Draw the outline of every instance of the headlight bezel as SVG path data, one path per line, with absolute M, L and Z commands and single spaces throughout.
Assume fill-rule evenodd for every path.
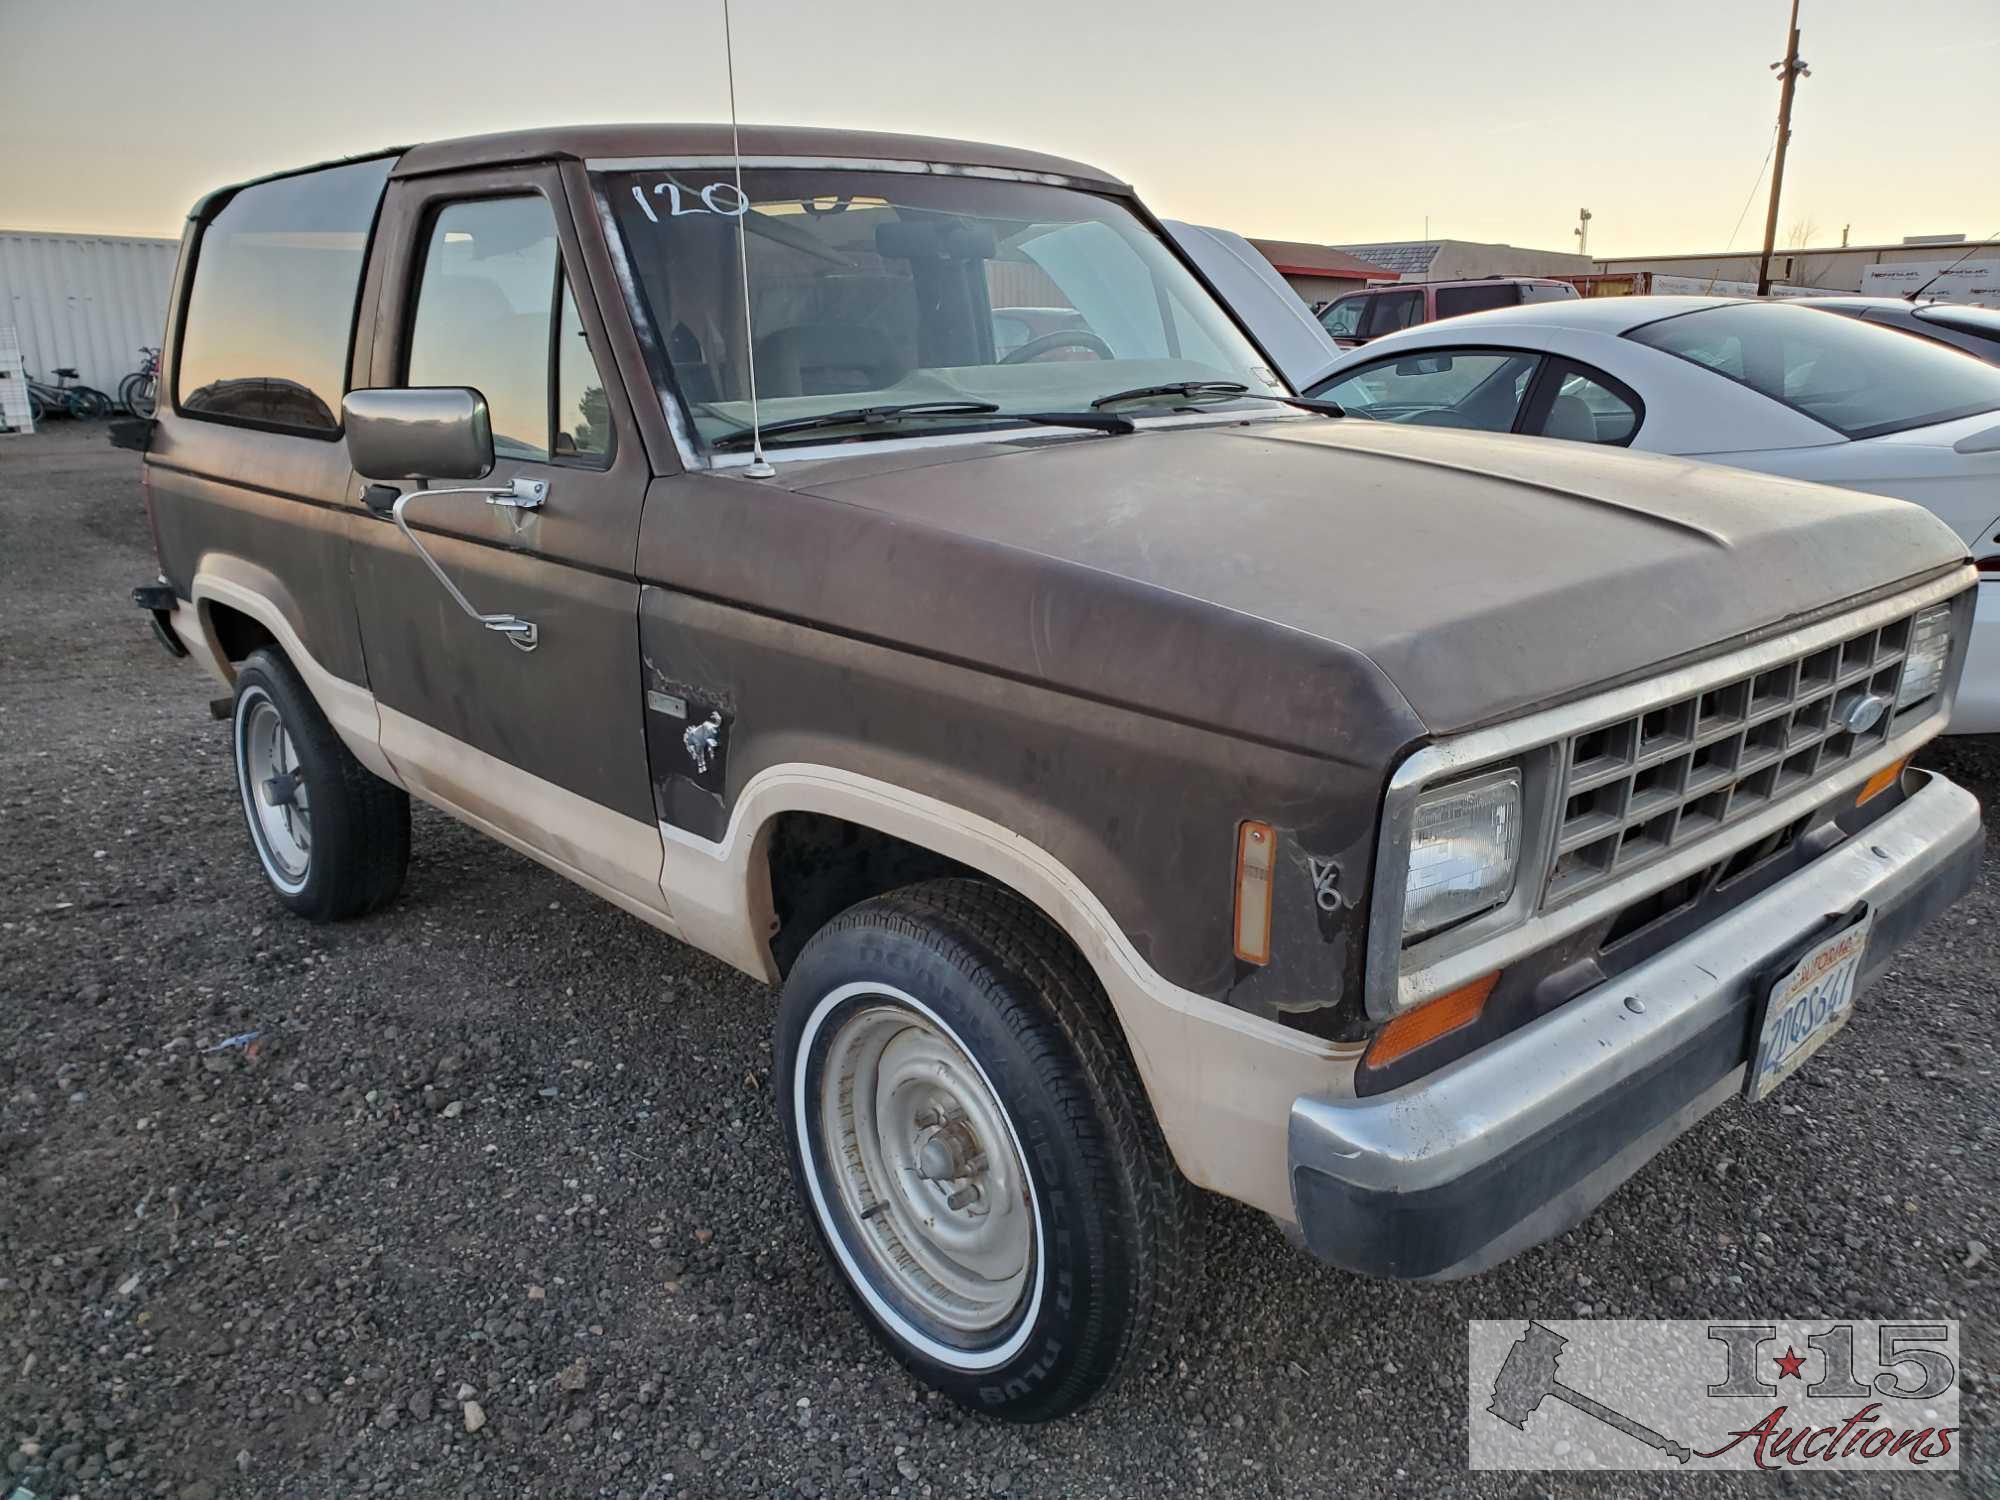
M 1507 903 L 1519 882 L 1525 841 L 1525 823 L 1522 817 L 1524 790 L 1520 766 L 1509 764 L 1423 787 L 1410 805 L 1409 849 L 1404 860 L 1405 879 L 1401 918 L 1404 948 L 1475 919 Z M 1476 904 L 1447 909 L 1443 914 L 1423 919 L 1417 917 L 1418 898 L 1412 881 L 1418 872 L 1419 856 L 1417 845 L 1427 813 L 1450 801 L 1498 794 L 1490 805 L 1505 811 L 1500 821 L 1513 823 L 1511 850 L 1502 879 L 1493 883 L 1489 899 L 1483 890 Z
M 1920 611 L 1912 620 L 1903 664 L 1891 710 L 1891 714 L 1899 714 L 1925 703 L 1943 691 L 1956 644 L 1953 607 L 1948 603 Z M 1930 653 L 1929 641 L 1936 640 L 1942 647 L 1935 652 L 1935 662 L 1928 667 L 1928 682 L 1921 692 L 1908 697 L 1912 667 L 1918 662 L 1919 640 L 1926 640 L 1926 660 Z
M 1371 900 L 1366 960 L 1365 1008 L 1372 1020 L 1385 1021 L 1421 1002 L 1403 995 L 1402 976 L 1407 967 L 1428 968 L 1439 959 L 1475 947 L 1526 922 L 1539 904 L 1555 821 L 1550 800 L 1555 784 L 1559 744 L 1505 745 L 1497 755 L 1490 750 L 1499 731 L 1486 731 L 1453 741 L 1433 743 L 1409 755 L 1392 777 L 1385 799 Z M 1410 839 L 1417 807 L 1426 798 L 1498 775 L 1519 776 L 1521 833 L 1511 889 L 1500 903 L 1431 932 L 1404 938 Z

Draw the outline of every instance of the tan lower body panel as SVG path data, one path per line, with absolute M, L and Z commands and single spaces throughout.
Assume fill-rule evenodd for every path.
M 410 792 L 533 858 L 673 936 L 683 936 L 662 888 L 662 840 L 657 827 L 632 819 L 531 774 L 387 706 L 379 706 L 382 751 Z
M 226 686 L 235 677 L 200 606 L 212 600 L 240 610 L 270 629 L 346 747 L 366 768 L 674 936 L 680 935 L 661 890 L 662 841 L 655 825 L 627 818 L 380 704 L 367 688 L 335 677 L 315 660 L 261 579 L 239 576 L 255 567 L 232 559 L 216 559 L 194 579 L 194 604 L 183 603 L 173 612 L 172 625 L 194 659 Z
M 829 767 L 783 764 L 758 773 L 738 796 L 726 838 L 714 844 L 662 825 L 667 845 L 663 885 L 686 940 L 756 976 L 774 979 L 767 945 L 772 919 L 761 832 L 779 812 L 799 810 L 841 817 L 934 850 L 1006 883 L 1049 915 L 1077 943 L 1108 993 L 1175 1161 L 1190 1180 L 1288 1221 L 1293 1218 L 1287 1147 L 1291 1101 L 1301 1093 L 1337 1094 L 1350 1089 L 1360 1049 L 1323 1043 L 1172 985 L 1146 965 L 1089 890 L 1049 854 L 999 825 L 930 798 Z
M 196 576 L 196 604 L 177 607 L 172 624 L 192 656 L 225 685 L 234 677 L 198 607 L 210 599 L 238 608 L 272 631 L 349 750 L 371 770 L 656 927 L 768 982 L 777 979 L 768 948 L 773 925 L 763 832 L 778 813 L 797 810 L 841 817 L 928 848 L 1004 882 L 1038 906 L 1075 941 L 1106 988 L 1175 1161 L 1190 1180 L 1288 1221 L 1293 1218 L 1287 1152 L 1290 1105 L 1301 1093 L 1338 1094 L 1350 1088 L 1359 1049 L 1322 1043 L 1170 984 L 1144 962 L 1087 887 L 1049 854 L 999 825 L 939 801 L 832 767 L 782 764 L 759 773 L 739 794 L 726 838 L 714 844 L 670 827 L 638 823 L 378 703 L 368 689 L 332 676 L 314 661 L 281 611 L 248 580 L 219 569 Z
M 281 589 L 267 572 L 237 558 L 210 557 L 193 579 L 193 606 L 181 604 L 172 618 L 176 633 L 205 667 L 227 686 L 234 686 L 234 672 L 216 641 L 204 606 L 213 600 L 239 610 L 271 631 L 338 735 L 362 764 L 379 776 L 400 784 L 400 779 L 380 751 L 375 697 L 366 687 L 339 678 L 321 666 L 305 646 L 284 609 L 275 601 Z

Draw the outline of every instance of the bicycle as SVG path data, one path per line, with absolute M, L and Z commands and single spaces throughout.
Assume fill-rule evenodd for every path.
M 157 404 L 160 349 L 141 346 L 142 361 L 139 369 L 123 378 L 118 389 L 118 404 L 133 416 L 150 419 L 155 413 Z
M 58 382 L 53 385 L 30 376 L 28 383 L 31 416 L 38 426 L 47 416 L 60 413 L 78 421 L 108 416 L 113 408 L 111 398 L 99 390 L 80 384 L 72 386 L 68 383 L 79 378 L 74 367 L 58 367 L 53 370 Z

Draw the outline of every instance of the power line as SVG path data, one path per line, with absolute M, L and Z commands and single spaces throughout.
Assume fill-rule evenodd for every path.
M 1735 237 L 1739 233 L 1749 207 L 1753 202 L 1776 147 L 1777 135 L 1774 127 L 1771 145 L 1749 192 L 1746 196 L 1745 202 L 1725 247 L 1725 251 L 1732 250 Z
M 1777 135 L 1774 127 L 1772 143 L 1747 195 L 1742 209 L 1725 246 L 1725 256 L 1733 249 L 1734 241 L 1762 182 L 1776 147 Z M 1719 273 L 1711 277 L 1706 290 L 1712 293 L 1715 282 L 1719 277 Z

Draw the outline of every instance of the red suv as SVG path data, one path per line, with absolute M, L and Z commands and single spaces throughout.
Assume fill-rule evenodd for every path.
M 1346 295 L 1332 301 L 1318 315 L 1322 325 L 1340 347 L 1355 347 L 1379 336 L 1428 321 L 1529 302 L 1578 298 L 1578 289 L 1569 282 L 1542 278 L 1493 277 L 1468 280 L 1442 281 L 1410 285 L 1388 285 Z

